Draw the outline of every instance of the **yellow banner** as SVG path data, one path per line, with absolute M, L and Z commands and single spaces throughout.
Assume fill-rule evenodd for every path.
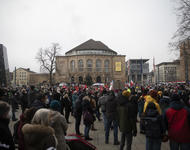
M 121 71 L 121 62 L 115 62 L 115 71 Z

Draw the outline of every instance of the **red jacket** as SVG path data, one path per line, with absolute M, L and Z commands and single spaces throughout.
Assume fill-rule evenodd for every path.
M 166 111 L 164 115 L 165 120 L 166 124 L 166 128 L 168 129 L 169 140 L 170 139 L 176 142 L 183 143 L 190 143 L 190 110 L 183 105 L 180 101 L 173 101 L 170 105 L 170 106 Z

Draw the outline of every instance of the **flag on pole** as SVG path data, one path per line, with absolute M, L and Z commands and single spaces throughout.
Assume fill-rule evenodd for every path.
M 125 89 L 127 89 L 129 87 L 129 83 L 127 82 L 125 82 Z
M 110 84 L 110 86 L 109 90 L 113 90 L 113 79 Z
M 134 83 L 131 79 L 130 83 L 130 87 L 133 87 Z
M 155 73 L 155 58 L 153 56 L 153 70 Z

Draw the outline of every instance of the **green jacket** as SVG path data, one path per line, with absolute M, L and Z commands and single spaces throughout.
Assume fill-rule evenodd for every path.
M 126 104 L 120 105 L 117 107 L 117 115 L 119 126 L 120 131 L 124 133 L 133 131 L 135 132 L 137 131 L 136 120 L 136 115 L 135 117 L 134 113 L 135 115 L 133 105 L 131 102 L 127 102 Z

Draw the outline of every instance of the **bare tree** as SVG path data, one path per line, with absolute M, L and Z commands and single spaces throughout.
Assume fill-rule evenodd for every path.
M 51 84 L 52 86 L 53 80 L 53 71 L 54 71 L 56 66 L 55 65 L 56 57 L 59 53 L 61 49 L 60 45 L 57 43 L 52 43 L 52 46 L 48 48 L 42 49 L 44 48 L 40 48 L 36 56 L 37 61 L 40 63 L 40 69 L 49 73 L 50 86 Z
M 172 42 L 169 43 L 170 48 L 172 48 L 174 50 L 179 50 L 181 44 L 186 40 L 190 38 L 190 0 L 177 0 L 175 1 L 177 5 L 176 9 L 175 7 L 176 16 L 177 14 L 178 24 L 177 23 L 178 27 L 178 28 L 176 32 L 175 32 L 173 37 L 172 38 Z

